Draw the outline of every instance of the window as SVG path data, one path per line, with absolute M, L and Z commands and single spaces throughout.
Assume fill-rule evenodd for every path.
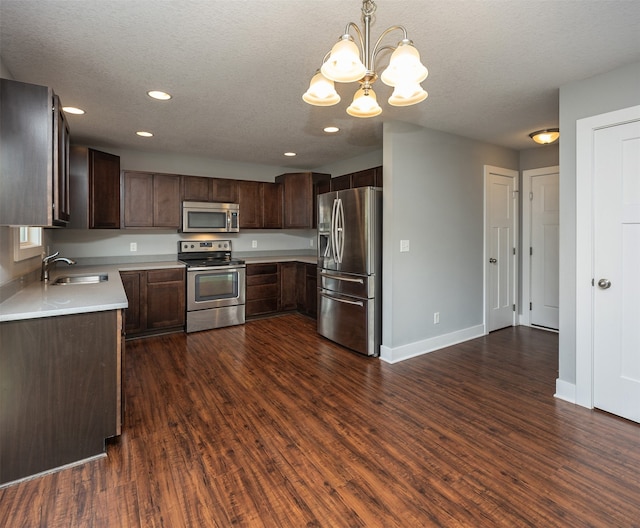
M 23 226 L 18 228 L 14 228 L 14 261 L 20 261 L 40 256 L 43 248 L 42 244 L 43 232 L 42 228 L 38 227 L 31 227 Z

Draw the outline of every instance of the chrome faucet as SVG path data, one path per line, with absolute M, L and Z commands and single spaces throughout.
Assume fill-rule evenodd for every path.
M 75 260 L 63 257 L 58 257 L 59 253 L 60 252 L 56 252 L 50 255 L 43 258 L 42 262 L 41 277 L 41 281 L 49 282 L 49 266 L 54 263 L 62 261 L 69 265 L 77 264 Z

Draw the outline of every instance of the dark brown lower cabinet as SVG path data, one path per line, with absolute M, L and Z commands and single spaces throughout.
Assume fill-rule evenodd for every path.
M 281 291 L 281 298 L 280 307 L 282 311 L 297 310 L 297 282 L 296 284 L 298 263 L 294 262 L 284 262 L 279 264 L 280 271 Z
M 278 263 L 271 263 L 267 264 L 248 264 L 246 267 L 246 304 L 245 309 L 247 317 L 264 315 L 278 312 L 280 308 L 280 277 L 278 267 Z
M 168 268 L 154 270 L 124 271 L 120 273 L 129 304 L 125 314 L 125 331 L 128 338 L 183 330 L 186 316 L 185 297 L 186 293 L 185 274 L 185 268 Z
M 0 324 L 0 406 L 0 485 L 103 453 L 105 449 L 105 439 L 120 434 L 122 401 L 121 370 L 123 364 L 121 334 L 122 310 L 107 311 L 5 322 Z
M 282 263 L 247 264 L 246 293 L 246 314 L 248 318 L 252 317 L 269 315 L 284 311 L 297 310 L 312 317 L 317 317 L 317 286 L 316 265 L 297 262 L 280 262 Z

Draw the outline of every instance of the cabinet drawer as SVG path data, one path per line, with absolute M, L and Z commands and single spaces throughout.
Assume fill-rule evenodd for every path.
M 278 270 L 278 266 L 277 262 L 272 264 L 251 264 L 246 266 L 246 272 L 247 276 L 257 275 L 272 274 L 277 274 Z
M 278 281 L 278 274 L 271 274 L 269 275 L 254 275 L 246 277 L 247 285 L 248 287 L 266 284 L 276 284 Z
M 247 288 L 246 293 L 246 300 L 265 299 L 274 299 L 277 301 L 279 294 L 279 288 L 277 283 L 272 283 L 274 284 L 269 284 L 252 286 Z
M 168 269 L 148 270 L 147 273 L 147 282 L 150 283 L 180 281 L 184 280 L 184 269 L 180 268 L 172 268 Z
M 278 304 L 277 299 L 260 299 L 258 300 L 250 300 L 246 302 L 246 316 L 252 316 L 273 313 L 278 311 Z

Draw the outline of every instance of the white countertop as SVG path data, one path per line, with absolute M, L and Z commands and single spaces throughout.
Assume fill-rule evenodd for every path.
M 299 262 L 317 265 L 317 258 L 315 255 L 311 256 L 303 255 L 277 255 L 275 256 L 242 257 L 246 264 L 270 263 L 287 262 Z
M 160 269 L 171 267 L 184 267 L 184 264 L 174 261 L 160 262 L 134 263 L 88 266 L 66 266 L 62 265 L 51 271 L 49 284 L 39 281 L 33 282 L 8 299 L 0 305 L 0 322 L 20 320 L 127 308 L 128 302 L 119 273 L 121 271 Z M 53 284 L 57 277 L 62 276 L 84 275 L 108 274 L 108 281 L 92 284 L 77 284 L 57 285 Z

